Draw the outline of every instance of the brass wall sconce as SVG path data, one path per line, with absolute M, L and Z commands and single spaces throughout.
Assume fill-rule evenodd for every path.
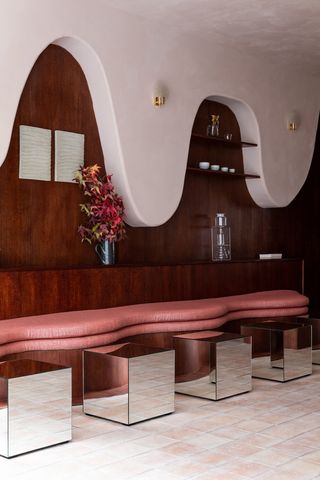
M 164 105 L 166 101 L 167 93 L 167 89 L 165 85 L 162 81 L 156 81 L 152 87 L 152 105 L 156 107 L 160 107 Z
M 165 96 L 161 95 L 157 95 L 152 97 L 152 102 L 153 106 L 158 107 L 163 106 L 165 103 Z
M 297 129 L 297 125 L 296 123 L 292 121 L 288 121 L 288 130 L 291 131 L 296 131 Z
M 288 131 L 294 132 L 295 131 L 299 128 L 301 121 L 301 119 L 299 113 L 295 111 L 294 111 L 290 113 L 287 118 L 287 127 Z

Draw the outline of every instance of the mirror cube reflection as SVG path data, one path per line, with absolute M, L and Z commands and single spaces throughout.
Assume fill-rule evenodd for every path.
M 282 382 L 284 382 L 312 374 L 312 325 L 308 322 L 295 322 L 288 320 L 282 321 L 265 321 L 241 326 L 241 331 L 243 335 L 252 335 L 253 343 L 253 348 L 256 342 L 260 342 L 264 345 L 269 345 L 269 349 L 253 359 L 253 377 Z
M 176 354 L 176 365 L 175 392 L 213 400 L 218 400 L 235 395 L 248 392 L 252 389 L 251 374 L 251 337 L 237 334 L 211 331 L 197 332 L 179 335 L 173 337 Z
M 0 364 L 0 455 L 8 458 L 42 448 L 72 440 L 71 413 L 71 368 L 27 359 L 19 360 L 6 361 Z
M 113 345 L 89 349 L 84 351 L 84 413 L 129 425 L 159 416 L 174 412 L 174 351 L 131 343 L 125 344 Z

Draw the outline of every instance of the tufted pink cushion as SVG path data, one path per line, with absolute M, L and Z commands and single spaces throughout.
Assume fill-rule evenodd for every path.
M 99 334 L 116 330 L 132 325 L 137 325 L 145 323 L 193 320 L 221 317 L 228 312 L 226 306 L 217 299 L 205 299 L 201 300 L 155 303 L 133 305 L 106 309 L 75 311 L 19 318 L 1 321 L 0 345 L 11 342 L 20 340 L 50 338 L 61 338 L 78 337 Z
M 230 320 L 245 318 L 301 315 L 307 313 L 308 299 L 297 292 L 285 290 L 279 290 L 225 297 L 183 301 L 142 304 L 95 310 L 77 311 L 26 317 L 1 321 L 0 326 L 0 356 L 25 351 L 51 349 L 67 349 L 84 348 L 111 343 L 127 336 L 143 333 L 148 333 L 166 331 L 185 331 L 217 328 Z
M 253 309 L 286 308 L 304 307 L 308 306 L 309 301 L 308 298 L 294 291 L 288 290 L 276 290 L 272 291 L 267 291 L 227 297 L 220 297 L 220 299 L 227 307 L 228 311 L 249 310 Z

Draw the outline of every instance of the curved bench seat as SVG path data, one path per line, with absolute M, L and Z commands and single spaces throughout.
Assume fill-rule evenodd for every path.
M 113 343 L 123 338 L 143 333 L 169 332 L 211 329 L 216 328 L 231 320 L 260 317 L 295 316 L 307 313 L 308 299 L 297 292 L 289 290 L 277 290 L 226 297 L 181 301 L 141 304 L 103 309 L 66 312 L 44 315 L 32 316 L 1 321 L 0 338 L 0 357 L 14 353 L 37 350 L 79 349 Z

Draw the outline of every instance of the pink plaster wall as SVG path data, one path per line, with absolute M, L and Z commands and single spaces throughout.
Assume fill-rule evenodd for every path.
M 197 108 L 204 98 L 217 95 L 234 99 L 231 103 L 238 117 L 244 140 L 259 142 L 259 148 L 245 153 L 245 167 L 248 171 L 260 174 L 262 179 L 248 182 L 249 191 L 256 203 L 263 207 L 279 207 L 287 205 L 296 195 L 305 181 L 312 157 L 320 100 L 319 78 L 285 69 L 281 66 L 220 45 L 209 45 L 203 40 L 176 34 L 167 28 L 107 7 L 100 0 L 41 0 L 2 0 L 0 43 L 0 163 L 5 159 L 16 109 L 26 78 L 39 53 L 49 44 L 55 41 L 69 50 L 81 64 L 87 77 L 93 100 L 108 172 L 113 173 L 116 186 L 124 197 L 127 209 L 128 224 L 153 226 L 166 222 L 178 206 L 182 193 L 191 129 Z M 157 109 L 150 104 L 155 82 L 163 82 L 167 91 L 167 102 L 163 108 Z M 286 128 L 286 116 L 293 109 L 300 113 L 302 121 L 298 132 L 290 133 Z

